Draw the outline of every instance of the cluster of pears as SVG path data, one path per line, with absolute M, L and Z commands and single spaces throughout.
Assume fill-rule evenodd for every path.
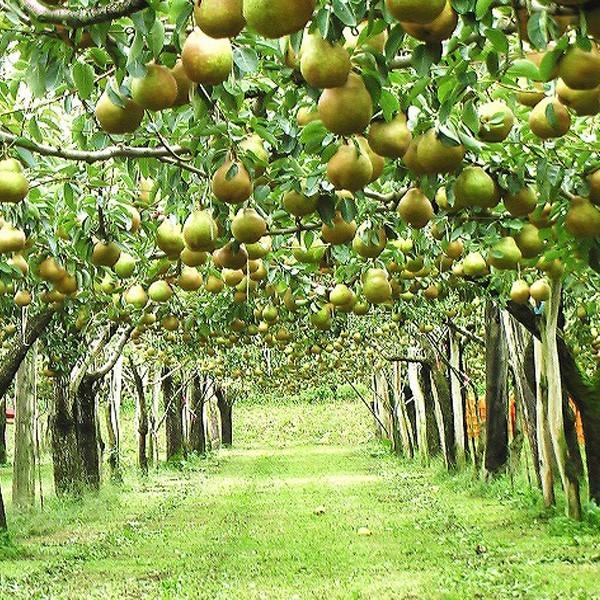
M 404 31 L 409 35 L 428 44 L 434 44 L 439 43 L 451 37 L 458 24 L 458 16 L 448 0 L 434 0 L 427 2 L 418 2 L 414 0 L 386 0 L 386 4 L 390 12 L 401 24 Z

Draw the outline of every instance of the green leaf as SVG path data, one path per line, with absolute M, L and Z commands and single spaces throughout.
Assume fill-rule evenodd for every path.
M 494 1 L 495 0 L 477 0 L 475 8 L 475 16 L 477 20 L 480 20 L 487 15 Z
M 546 47 L 548 42 L 547 19 L 547 15 L 546 11 L 540 11 L 538 12 L 534 12 L 530 17 L 527 24 L 527 33 L 531 43 L 535 48 L 542 49 Z
M 400 105 L 399 101 L 397 97 L 387 90 L 382 90 L 379 100 L 379 104 L 383 112 L 384 117 L 387 122 L 391 121 L 395 113 L 400 109 Z
M 81 62 L 75 62 L 72 68 L 72 78 L 80 97 L 83 99 L 89 99 L 94 88 L 94 70 L 89 64 Z
M 256 71 L 258 66 L 258 56 L 255 50 L 250 47 L 237 47 L 234 52 L 234 61 L 236 65 L 240 70 L 242 74 L 252 73 Z
M 162 51 L 164 44 L 165 32 L 163 24 L 160 20 L 156 20 L 153 25 L 147 40 L 148 45 L 150 48 L 154 57 L 158 59 L 158 57 Z
M 511 65 L 508 70 L 509 74 L 517 77 L 522 76 L 535 81 L 540 81 L 540 73 L 538 68 L 532 61 L 525 59 L 516 59 Z
M 468 101 L 464 106 L 463 110 L 462 117 L 463 122 L 473 134 L 477 135 L 479 131 L 480 127 L 480 123 L 477 111 L 474 105 L 474 101 Z
M 341 22 L 348 26 L 352 27 L 357 25 L 357 20 L 355 15 L 350 4 L 345 0 L 333 0 L 332 4 L 334 13 L 338 18 Z
M 499 29 L 487 28 L 485 32 L 486 38 L 490 41 L 494 48 L 498 53 L 507 54 L 509 49 L 509 44 L 508 39 L 505 33 Z

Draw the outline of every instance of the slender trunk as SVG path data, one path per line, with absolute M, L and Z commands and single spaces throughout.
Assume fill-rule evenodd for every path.
M 441 440 L 440 428 L 441 418 L 438 413 L 436 399 L 432 388 L 431 373 L 431 367 L 427 364 L 422 364 L 420 368 L 419 379 L 425 402 L 425 417 L 427 425 L 427 443 L 429 455 L 431 457 L 443 452 Z
M 449 358 L 450 368 L 450 384 L 451 402 L 450 413 L 453 417 L 454 443 L 456 463 L 460 469 L 465 465 L 466 446 L 465 448 L 466 439 L 465 426 L 464 403 L 459 375 L 460 369 L 460 344 L 456 332 L 450 329 L 449 334 L 450 338 L 449 343 L 450 354 Z
M 421 461 L 424 465 L 429 463 L 429 455 L 427 435 L 427 425 L 425 405 L 425 400 L 419 380 L 419 367 L 417 363 L 409 363 L 408 368 L 408 381 L 411 391 L 413 397 L 416 417 L 416 429 L 417 445 Z
M 204 403 L 205 399 L 203 382 L 200 374 L 196 372 L 192 379 L 191 412 L 191 421 L 189 437 L 189 442 L 190 450 L 198 454 L 205 454 L 206 450 L 206 442 L 204 418 Z
M 400 362 L 393 362 L 392 386 L 394 399 L 394 412 L 397 416 L 398 425 L 400 433 L 404 455 L 409 458 L 413 457 L 414 440 L 411 426 L 406 407 L 403 390 L 404 386 L 402 375 L 402 367 Z
M 85 487 L 94 490 L 100 490 L 100 459 L 97 429 L 96 398 L 96 392 L 99 381 L 87 375 L 83 379 L 75 395 L 77 439 L 77 445 L 82 467 L 82 482 Z
M 31 508 L 35 503 L 35 438 L 34 433 L 36 394 L 36 348 L 34 347 L 25 357 L 17 373 L 15 385 L 15 436 L 12 495 L 14 507 L 23 508 Z
M 487 411 L 486 426 L 486 442 L 485 467 L 487 474 L 493 476 L 504 471 L 508 460 L 508 393 L 507 388 L 508 370 L 507 351 L 501 328 L 500 311 L 494 304 L 488 302 L 485 313 L 486 327 L 486 407 Z
M 69 392 L 69 378 L 65 375 L 60 375 L 54 379 L 54 398 L 50 420 L 53 468 L 55 488 L 57 495 L 81 492 L 81 465 L 78 453 L 76 424 L 73 404 Z
M 122 475 L 120 463 L 120 414 L 122 387 L 122 379 L 123 357 L 120 356 L 111 372 L 108 400 L 106 414 L 107 435 L 109 444 L 108 447 L 108 461 L 112 479 L 117 482 L 122 482 Z
M 6 397 L 2 397 L 0 400 L 0 465 L 4 465 L 8 463 L 6 440 L 6 423 L 7 425 L 6 416 Z
M 544 503 L 547 508 L 555 504 L 554 483 L 554 479 L 552 469 L 552 445 L 548 426 L 547 409 L 548 400 L 544 374 L 545 370 L 545 358 L 542 348 L 541 342 L 534 340 L 534 354 L 536 379 L 536 403 L 537 427 L 539 454 L 539 469 L 541 480 Z
M 557 341 L 557 328 L 562 287 L 560 280 L 555 279 L 551 281 L 552 294 L 545 308 L 545 319 L 542 323 L 541 329 L 542 349 L 544 357 L 544 368 L 548 411 L 548 421 L 554 453 L 565 495 L 567 515 L 574 519 L 581 520 L 581 507 L 579 482 L 573 464 L 572 458 L 569 454 L 569 448 L 566 440 L 563 413 L 563 395 Z
M 224 447 L 232 447 L 232 442 L 233 427 L 232 424 L 232 406 L 226 397 L 226 395 L 223 389 L 217 386 L 216 391 L 217 403 L 220 415 L 221 427 L 221 442 Z
M 157 425 L 158 427 L 160 399 L 162 390 L 161 377 L 161 371 L 158 367 L 153 370 L 153 374 L 151 404 L 151 409 L 149 417 L 150 435 L 148 452 L 149 460 L 149 466 L 159 463 L 159 447 Z
M 7 520 L 4 502 L 1 487 L 0 485 L 0 532 L 6 532 L 8 528 Z
M 209 400 L 206 404 L 208 424 L 208 433 L 209 435 L 208 442 L 212 451 L 217 451 L 220 447 L 222 438 L 220 433 L 219 414 L 216 395 L 216 384 L 213 378 L 209 376 L 208 381 L 208 388 L 207 395 Z
M 148 413 L 143 380 L 140 376 L 137 367 L 130 356 L 129 362 L 136 390 L 137 409 L 138 421 L 138 466 L 141 472 L 145 477 L 148 473 L 148 457 L 146 449 L 146 441 L 149 429 L 148 424 Z
M 172 375 L 165 369 L 163 376 L 162 387 L 164 408 L 166 415 L 165 421 L 166 441 L 166 457 L 168 461 L 183 457 L 183 436 L 182 417 L 181 394 L 175 393 Z

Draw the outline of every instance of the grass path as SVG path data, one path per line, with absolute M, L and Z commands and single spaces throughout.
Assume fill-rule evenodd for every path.
M 121 493 L 117 505 L 109 501 L 87 509 L 74 521 L 17 540 L 25 555 L 0 562 L 0 598 L 136 598 L 276 599 L 525 598 L 600 598 L 600 538 L 581 526 L 553 529 L 552 523 L 535 521 L 527 512 L 507 506 L 496 500 L 473 497 L 442 480 L 436 480 L 434 472 L 362 449 L 331 446 L 304 446 L 282 449 L 250 449 L 225 451 L 211 473 L 161 473 L 144 488 Z M 370 535 L 359 535 L 359 528 L 368 528 Z M 314 514 L 320 506 L 324 514 Z

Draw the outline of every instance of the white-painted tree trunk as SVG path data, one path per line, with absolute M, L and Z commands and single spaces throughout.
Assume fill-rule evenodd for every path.
M 450 354 L 449 359 L 450 367 L 450 389 L 452 405 L 454 432 L 456 463 L 458 468 L 462 468 L 465 463 L 465 418 L 461 384 L 458 374 L 460 367 L 460 354 L 459 345 L 456 333 L 450 330 L 449 335 L 450 338 L 449 343 Z
M 394 409 L 396 412 L 398 425 L 403 447 L 404 455 L 412 459 L 413 453 L 414 442 L 412 430 L 406 409 L 403 392 L 402 367 L 400 362 L 393 362 L 392 385 L 394 400 Z
M 557 343 L 556 341 L 558 317 L 560 305 L 562 285 L 560 279 L 554 278 L 551 282 L 551 296 L 546 305 L 545 322 L 541 332 L 547 390 L 547 413 L 550 435 L 555 457 L 565 496 L 567 517 L 581 520 L 581 506 L 578 482 L 575 477 L 570 477 L 568 471 L 569 456 L 564 427 L 563 406 L 563 394 Z
M 15 384 L 15 430 L 12 493 L 13 504 L 20 508 L 31 508 L 35 502 L 35 453 L 36 369 L 37 343 L 29 351 L 25 357 L 16 375 Z M 23 331 L 26 324 L 24 315 L 23 320 Z
M 449 469 L 449 464 L 448 451 L 446 443 L 444 426 L 443 415 L 440 403 L 439 394 L 434 378 L 430 371 L 430 383 L 434 404 L 434 412 L 440 445 L 444 459 L 446 468 Z
M 429 455 L 427 435 L 427 426 L 424 394 L 419 381 L 419 364 L 410 362 L 408 366 L 408 381 L 415 404 L 416 422 L 417 446 L 420 457 L 423 464 L 429 464 Z

